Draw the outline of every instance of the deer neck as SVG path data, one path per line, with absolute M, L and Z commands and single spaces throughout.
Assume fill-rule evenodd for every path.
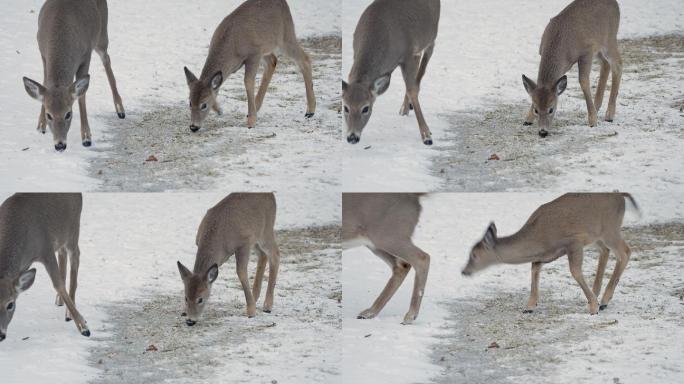
M 498 238 L 496 244 L 496 250 L 499 262 L 509 264 L 519 264 L 537 261 L 545 254 L 545 250 L 542 244 L 538 241 L 530 234 L 522 229 L 511 236 Z

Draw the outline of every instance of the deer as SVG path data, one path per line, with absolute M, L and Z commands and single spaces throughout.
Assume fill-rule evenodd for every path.
M 66 322 L 73 320 L 80 334 L 89 338 L 90 334 L 86 321 L 76 308 L 75 299 L 80 261 L 79 237 L 82 206 L 82 197 L 80 193 L 38 193 L 36 194 L 16 194 L 6 199 L 0 206 L 0 342 L 6 338 L 8 326 L 12 319 L 17 307 L 17 297 L 31 287 L 35 280 L 36 269 L 31 266 L 37 262 L 43 264 L 57 293 L 56 305 L 60 306 L 66 304 Z M 67 256 L 70 268 L 70 286 L 68 294 L 66 287 Z
M 569 193 L 539 207 L 529 218 L 519 231 L 508 237 L 498 237 L 496 225 L 491 222 L 482 239 L 473 246 L 466 266 L 462 271 L 463 276 L 469 276 L 492 265 L 504 263 L 509 264 L 531 263 L 531 294 L 523 313 L 532 313 L 537 304 L 539 289 L 539 279 L 542 266 L 564 256 L 568 257 L 570 273 L 581 288 L 589 303 L 589 314 L 594 315 L 607 308 L 631 255 L 631 250 L 620 233 L 626 206 L 625 200 L 629 201 L 633 208 L 638 212 L 639 208 L 632 195 L 625 193 Z M 598 266 L 592 289 L 586 284 L 582 271 L 584 247 L 596 243 L 600 252 Z M 602 285 L 602 281 L 610 251 L 617 255 L 616 265 L 599 305 L 598 298 Z
M 185 323 L 189 326 L 194 326 L 200 319 L 208 302 L 213 284 L 218 276 L 218 270 L 234 253 L 236 264 L 236 272 L 244 292 L 248 317 L 253 318 L 256 314 L 256 302 L 259 296 L 267 262 L 269 267 L 268 284 L 263 309 L 264 313 L 271 313 L 275 286 L 279 268 L 280 254 L 274 231 L 274 226 L 276 215 L 276 201 L 273 193 L 232 193 L 208 210 L 199 227 L 196 238 L 197 251 L 192 272 L 178 260 L 177 265 L 184 286 L 185 298 L 185 310 L 181 316 L 187 316 Z M 247 269 L 252 248 L 258 252 L 257 267 L 252 289 L 250 290 Z
M 345 248 L 364 246 L 388 265 L 392 271 L 392 275 L 384 288 L 372 305 L 357 316 L 358 319 L 370 319 L 379 314 L 401 285 L 411 268 L 415 268 L 415 278 L 409 310 L 405 315 L 402 324 L 407 325 L 413 323 L 418 316 L 427 280 L 430 263 L 430 255 L 415 245 L 411 239 L 421 213 L 420 194 L 388 193 L 343 193 L 342 210 L 343 216 L 342 235 Z
M 604 121 L 613 122 L 616 111 L 616 102 L 622 74 L 622 61 L 618 46 L 617 39 L 620 17 L 620 10 L 616 0 L 575 0 L 550 21 L 543 34 L 539 50 L 541 59 L 536 83 L 523 74 L 522 78 L 523 84 L 532 102 L 523 124 L 527 126 L 532 125 L 536 117 L 539 119 L 539 134 L 543 139 L 547 136 L 553 119 L 557 110 L 558 97 L 564 92 L 567 86 L 567 73 L 576 62 L 578 66 L 579 82 L 586 102 L 589 127 L 597 126 L 597 115 L 602 103 L 609 74 L 612 74 L 611 92 Z M 590 77 L 592 62 L 595 56 L 599 57 L 601 64 L 600 75 L 594 101 L 591 94 Z
M 89 67 L 93 49 L 99 55 L 104 66 L 113 96 L 116 113 L 120 119 L 125 119 L 125 111 L 117 87 L 108 52 L 108 10 L 106 0 L 50 0 L 45 2 L 40 11 L 37 39 L 43 64 L 44 75 L 42 84 L 27 77 L 23 78 L 24 87 L 28 95 L 42 104 L 37 129 L 39 133 L 46 134 L 46 125 L 52 133 L 55 150 L 61 152 L 67 149 L 67 136 L 72 120 L 72 105 L 78 99 L 80 116 L 82 145 L 89 148 L 92 144 L 92 138 L 86 110 L 86 92 L 90 84 Z
M 239 6 L 220 23 L 212 37 L 207 57 L 199 79 L 188 68 L 183 67 L 190 93 L 189 104 L 191 115 L 190 131 L 198 132 L 211 109 L 221 116 L 222 112 L 216 99 L 219 89 L 226 78 L 244 66 L 244 84 L 246 91 L 248 108 L 247 127 L 251 129 L 256 125 L 258 112 L 261 107 L 270 82 L 275 71 L 278 60 L 275 52 L 281 52 L 286 56 L 294 60 L 303 76 L 306 90 L 307 107 L 305 118 L 311 118 L 315 115 L 316 103 L 313 86 L 311 60 L 297 41 L 293 19 L 286 0 L 247 0 Z M 258 92 L 255 97 L 254 89 L 260 62 L 263 62 L 265 67 Z
M 406 90 L 403 103 L 399 113 L 403 116 L 408 116 L 411 109 L 415 111 L 422 141 L 426 145 L 433 145 L 432 135 L 426 121 L 418 98 L 421 83 L 434 50 L 440 15 L 440 0 L 375 0 L 363 13 L 355 29 L 353 41 L 354 58 L 352 67 L 348 76 L 348 82 L 342 81 L 342 92 L 344 116 L 347 129 L 347 142 L 351 144 L 359 143 L 362 132 L 369 120 L 377 97 L 386 92 L 389 87 L 392 73 L 397 67 L 401 68 Z

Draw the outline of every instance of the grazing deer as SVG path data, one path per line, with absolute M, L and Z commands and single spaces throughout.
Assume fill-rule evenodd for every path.
M 364 12 L 359 21 L 354 34 L 353 46 L 354 52 L 354 62 L 348 78 L 348 82 L 342 82 L 342 91 L 344 114 L 347 127 L 347 141 L 352 144 L 358 144 L 364 128 L 370 118 L 375 100 L 388 89 L 392 72 L 399 66 L 402 70 L 406 91 L 400 114 L 406 116 L 413 109 L 416 115 L 423 144 L 432 145 L 431 133 L 425 120 L 418 98 L 421 82 L 434 49 L 440 15 L 440 0 L 375 0 Z
M 75 302 L 80 256 L 79 243 L 80 220 L 82 205 L 82 194 L 46 194 L 16 194 L 6 200 L 0 207 L 0 342 L 6 338 L 7 329 L 16 309 L 17 296 L 31 287 L 35 279 L 36 269 L 31 267 L 35 261 L 43 264 L 57 293 L 57 305 L 66 304 L 66 321 L 73 319 L 80 333 L 87 337 L 91 335 L 85 320 L 76 308 Z M 66 289 L 66 277 L 67 255 L 70 261 L 70 293 Z
M 531 98 L 532 104 L 523 125 L 532 125 L 535 117 L 539 117 L 540 137 L 546 137 L 556 111 L 558 97 L 563 93 L 567 85 L 567 73 L 576 62 L 578 65 L 579 81 L 587 105 L 589 126 L 594 127 L 597 123 L 597 112 L 601 107 L 609 73 L 612 71 L 612 82 L 609 102 L 605 120 L 612 123 L 615 115 L 616 102 L 622 73 L 622 60 L 618 49 L 617 38 L 620 16 L 619 6 L 616 0 L 575 0 L 555 17 L 551 19 L 544 32 L 540 46 L 541 59 L 536 83 L 523 74 L 523 86 Z M 594 102 L 591 97 L 590 74 L 593 59 L 597 54 L 601 61 L 600 76 Z
M 415 270 L 415 281 L 409 310 L 404 317 L 403 324 L 410 324 L 415 320 L 419 312 L 430 265 L 430 256 L 414 244 L 411 239 L 420 216 L 421 208 L 418 194 L 391 193 L 387 194 L 371 193 L 344 193 L 343 198 L 343 239 L 348 247 L 363 245 L 380 258 L 392 269 L 392 275 L 385 287 L 370 308 L 361 312 L 357 318 L 368 319 L 375 317 L 393 296 L 407 275 L 412 266 Z
M 589 302 L 589 312 L 593 315 L 606 308 L 613 295 L 616 286 L 628 262 L 631 252 L 620 232 L 625 210 L 625 197 L 638 210 L 637 204 L 631 195 L 626 193 L 568 193 L 538 208 L 519 231 L 511 236 L 498 238 L 495 223 L 490 224 L 482 240 L 473 247 L 467 264 L 461 274 L 468 276 L 491 265 L 502 263 L 511 264 L 532 263 L 532 273 L 531 294 L 524 313 L 531 313 L 536 306 L 538 298 L 539 275 L 542 266 L 567 254 L 571 274 L 580 286 Z M 583 248 L 594 243 L 598 245 L 600 252 L 598 267 L 592 290 L 587 284 L 582 274 Z M 616 266 L 599 305 L 597 299 L 601 289 L 602 280 L 610 249 L 618 256 Z
M 297 41 L 293 19 L 286 0 L 246 0 L 220 23 L 212 38 L 207 59 L 199 79 L 185 66 L 184 70 L 190 93 L 191 124 L 190 128 L 192 132 L 198 131 L 210 110 L 222 114 L 216 99 L 219 88 L 228 76 L 245 66 L 244 81 L 247 95 L 248 109 L 247 124 L 248 128 L 254 127 L 267 90 L 277 64 L 276 52 L 281 52 L 295 61 L 303 75 L 306 89 L 307 105 L 306 118 L 314 117 L 316 102 L 313 87 L 311 62 L 309 57 L 303 50 Z M 254 91 L 257 72 L 261 61 L 266 65 L 256 98 Z
M 23 78 L 25 89 L 30 96 L 42 103 L 37 130 L 44 134 L 48 126 L 53 135 L 54 146 L 57 151 L 64 151 L 67 146 L 67 136 L 72 120 L 72 105 L 78 98 L 81 124 L 81 137 L 83 146 L 89 147 L 93 144 L 86 109 L 86 94 L 89 84 L 89 68 L 92 51 L 97 52 L 103 62 L 112 92 L 116 111 L 120 119 L 126 118 L 121 98 L 118 92 L 108 53 L 108 35 L 107 31 L 108 13 L 106 0 L 49 0 L 44 3 L 39 15 L 39 26 L 37 38 L 44 68 L 44 79 L 42 84 L 28 78 Z
M 237 275 L 243 288 L 247 306 L 247 317 L 254 317 L 256 313 L 256 302 L 260 296 L 261 285 L 267 261 L 269 266 L 268 285 L 263 310 L 270 314 L 273 304 L 273 296 L 279 267 L 280 253 L 276 242 L 274 228 L 276 213 L 276 201 L 273 193 L 232 193 L 208 211 L 201 223 L 196 237 L 197 251 L 194 267 L 192 272 L 178 261 L 177 265 L 184 285 L 186 310 L 182 315 L 187 316 L 186 325 L 193 326 L 199 320 L 209 299 L 211 288 L 218 275 L 218 268 L 235 253 Z M 256 248 L 259 255 L 252 291 L 249 287 L 247 267 L 252 248 Z

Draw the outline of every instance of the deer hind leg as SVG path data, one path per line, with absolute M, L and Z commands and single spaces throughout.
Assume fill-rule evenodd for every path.
M 615 268 L 601 300 L 600 309 L 605 309 L 612 298 L 614 291 L 629 260 L 631 254 L 631 250 L 623 239 L 618 235 L 615 241 L 607 243 L 606 244 L 617 256 L 617 260 Z
M 374 318 L 384 307 L 393 296 L 401 285 L 408 273 L 411 267 L 408 263 L 380 249 L 374 248 L 369 248 L 372 252 L 386 263 L 392 270 L 392 275 L 379 295 L 371 306 L 367 309 L 361 312 L 357 317 L 359 319 L 367 319 Z
M 303 50 L 296 40 L 295 36 L 292 36 L 289 42 L 286 42 L 285 53 L 295 61 L 299 68 L 303 76 L 306 90 L 307 106 L 307 110 L 305 114 L 306 119 L 314 116 L 316 108 L 316 101 L 313 86 L 312 66 L 310 57 Z
M 589 311 L 591 315 L 597 314 L 599 309 L 598 300 L 587 284 L 583 276 L 582 270 L 583 254 L 583 250 L 581 246 L 578 246 L 568 252 L 568 256 L 570 271 L 572 275 L 580 286 L 589 303 Z
M 77 244 L 73 249 L 70 249 L 68 253 L 69 255 L 70 272 L 69 285 L 69 294 L 72 301 L 75 305 L 76 297 L 76 293 L 78 282 L 78 272 L 80 264 L 80 249 Z M 67 307 L 65 318 L 66 321 L 70 321 L 72 317 Z
M 607 111 L 605 117 L 605 121 L 612 122 L 614 119 L 616 111 L 616 101 L 620 86 L 622 71 L 622 61 L 621 56 L 617 48 L 617 42 L 615 42 L 612 49 L 610 50 L 607 58 L 610 64 L 612 74 L 611 89 Z
M 601 240 L 597 243 L 600 252 L 598 265 L 592 291 L 598 297 L 601 291 L 602 281 L 607 263 L 609 256 L 609 250 Z
M 271 80 L 276 68 L 277 62 L 277 57 L 273 54 L 269 54 L 271 55 L 264 56 L 262 60 L 265 64 L 265 68 L 263 74 L 258 92 L 256 98 L 256 107 L 257 113 L 261 108 L 265 95 L 267 91 Z
M 406 91 L 410 101 L 413 105 L 418 123 L 422 141 L 426 145 L 432 145 L 433 143 L 430 130 L 424 118 L 418 98 L 420 88 L 417 79 L 417 74 L 420 63 L 420 56 L 414 56 L 412 60 L 408 60 L 401 65 L 402 72 L 406 87 Z
M 64 302 L 69 313 L 71 314 L 75 324 L 80 333 L 84 336 L 89 337 L 90 333 L 85 320 L 77 309 L 74 302 L 67 292 L 64 281 L 61 278 L 58 264 L 55 256 L 52 254 L 44 259 L 44 264 L 47 272 L 57 293 Z
M 603 54 L 599 53 L 599 57 L 601 64 L 600 75 L 595 96 L 594 102 L 597 113 L 600 109 L 602 105 L 605 90 L 607 83 L 608 77 L 610 73 L 610 64 Z
M 522 313 L 532 313 L 534 309 L 537 305 L 540 273 L 541 268 L 543 264 L 540 262 L 533 262 L 531 266 L 531 294 L 525 309 Z
M 279 248 L 273 235 L 272 239 L 267 246 L 267 250 L 269 266 L 268 285 L 263 308 L 264 312 L 269 313 L 272 311 L 275 287 L 279 270 L 280 255 Z
M 427 68 L 427 66 L 434 50 L 434 43 L 424 50 L 420 63 L 419 69 L 417 75 L 417 83 L 419 88 Z M 405 95 L 404 101 L 400 110 L 400 115 L 405 116 L 409 116 L 410 110 L 414 109 L 407 92 Z
M 597 125 L 597 114 L 596 109 L 592 100 L 590 81 L 590 75 L 593 56 L 591 53 L 580 58 L 578 62 L 579 78 L 579 82 L 585 98 L 588 114 L 588 123 L 591 128 Z
M 411 324 L 418 316 L 428 276 L 430 260 L 430 256 L 425 252 L 413 244 L 409 238 L 401 242 L 396 242 L 383 248 L 389 253 L 412 266 L 415 271 L 415 277 L 413 290 L 409 309 L 404 318 L 402 324 Z
M 110 86 L 117 115 L 120 119 L 125 119 L 125 112 L 121 97 L 118 91 L 115 77 L 112 69 L 110 56 L 109 56 L 107 51 L 108 47 L 107 25 L 105 20 L 101 34 L 101 38 L 99 43 L 95 50 L 99 56 L 103 64 L 108 80 Z
M 59 269 L 60 277 L 66 284 L 66 280 L 67 258 L 67 253 L 65 249 L 61 249 L 57 251 L 58 259 L 58 265 Z M 63 306 L 64 302 L 59 294 L 56 295 L 55 306 Z
M 250 245 L 245 245 L 236 251 L 236 273 L 243 289 L 246 301 L 248 318 L 253 318 L 256 314 L 256 303 L 249 286 L 248 275 L 248 266 L 251 247 Z
M 247 124 L 248 128 L 252 128 L 256 125 L 257 117 L 257 111 L 254 92 L 257 72 L 260 58 L 252 57 L 245 62 L 244 84 L 246 91 L 248 106 L 248 119 Z
M 254 298 L 255 302 L 259 299 L 261 288 L 262 283 L 268 258 L 267 254 L 262 250 L 261 246 L 257 244 L 256 249 L 258 254 L 258 258 L 256 271 L 253 284 L 252 290 L 252 294 Z

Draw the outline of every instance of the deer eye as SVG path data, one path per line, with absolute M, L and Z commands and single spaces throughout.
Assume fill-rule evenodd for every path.
M 203 298 L 200 298 L 197 300 L 197 304 L 202 304 L 203 302 Z
M 349 113 L 349 109 L 345 104 L 344 108 L 344 112 L 346 113 Z
M 534 108 L 534 113 L 537 114 L 538 114 L 538 112 L 537 108 Z
M 550 114 L 552 114 L 554 112 L 554 108 L 550 108 L 548 112 Z
M 369 111 L 369 106 L 365 106 L 362 111 L 363 114 L 367 114 Z
M 200 107 L 202 111 L 203 110 L 206 110 L 208 107 L 207 103 L 202 103 Z
M 10 302 L 7 306 L 8 307 L 6 307 L 8 311 L 12 311 L 14 308 L 14 302 Z
M 70 111 L 65 114 L 65 118 L 66 120 L 70 120 L 72 116 L 72 112 Z
M 52 115 L 50 113 L 46 113 L 46 116 L 48 120 L 52 121 L 53 119 Z

